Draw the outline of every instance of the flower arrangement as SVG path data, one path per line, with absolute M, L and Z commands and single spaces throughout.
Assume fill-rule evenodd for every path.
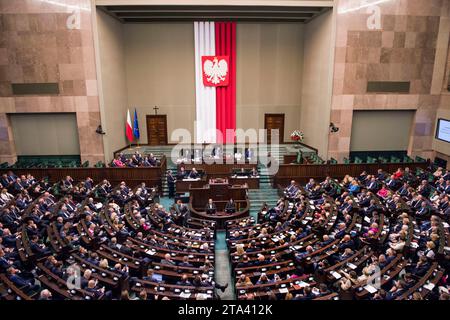
M 294 130 L 290 136 L 291 140 L 292 140 L 299 143 L 299 142 L 303 141 L 304 137 L 304 136 L 303 132 L 302 132 L 298 130 Z

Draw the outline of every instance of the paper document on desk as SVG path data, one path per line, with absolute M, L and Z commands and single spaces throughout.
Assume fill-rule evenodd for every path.
M 358 267 L 357 266 L 351 263 L 347 263 L 347 266 L 353 270 L 354 270 Z
M 372 294 L 378 291 L 376 288 L 370 285 L 367 285 L 363 288 L 365 289 L 370 293 Z
M 342 278 L 342 275 L 335 271 L 332 271 L 331 274 L 334 278 L 338 280 L 338 279 Z
M 423 287 L 428 290 L 430 291 L 434 289 L 433 288 L 436 286 L 432 283 L 430 283 L 423 286 Z

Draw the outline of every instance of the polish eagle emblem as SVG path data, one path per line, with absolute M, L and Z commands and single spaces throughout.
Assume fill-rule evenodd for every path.
M 205 86 L 224 86 L 228 85 L 228 79 L 229 69 L 228 56 L 202 56 L 203 76 L 203 81 Z

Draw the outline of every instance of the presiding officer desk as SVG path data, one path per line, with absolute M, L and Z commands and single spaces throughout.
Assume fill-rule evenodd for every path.
M 248 216 L 250 205 L 248 198 L 248 187 L 246 184 L 240 185 L 233 185 L 229 184 L 229 180 L 219 178 L 217 179 L 210 179 L 208 184 L 201 187 L 190 187 L 189 190 L 190 193 L 189 208 L 193 217 L 197 217 L 203 219 L 212 220 L 216 222 L 216 228 L 220 229 L 224 229 L 226 225 L 226 221 Z M 206 205 L 211 198 L 217 209 L 214 214 L 208 214 L 205 210 Z M 237 210 L 233 213 L 225 212 L 225 206 L 230 199 L 233 199 Z

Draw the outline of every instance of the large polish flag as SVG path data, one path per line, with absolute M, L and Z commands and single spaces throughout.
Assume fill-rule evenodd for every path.
M 195 134 L 197 143 L 234 143 L 234 134 L 226 136 L 226 129 L 236 130 L 236 22 L 194 22 L 195 50 L 196 104 L 196 123 Z M 216 134 L 217 129 L 221 134 Z
M 126 131 L 126 136 L 129 142 L 131 143 L 133 140 L 133 131 L 132 126 L 130 113 L 128 108 L 127 110 L 127 114 Z

